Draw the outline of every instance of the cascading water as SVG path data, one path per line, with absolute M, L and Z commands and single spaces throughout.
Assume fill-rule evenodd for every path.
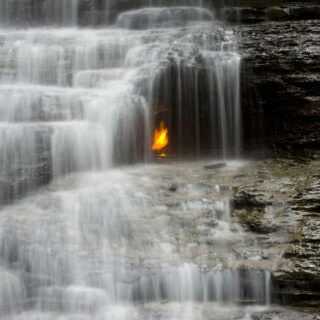
M 229 242 L 242 244 L 243 232 L 230 220 L 230 199 L 232 190 L 212 186 L 203 189 L 204 176 L 185 163 L 186 172 L 177 165 L 139 165 L 118 169 L 116 165 L 150 160 L 153 130 L 162 119 L 169 128 L 170 152 L 180 155 L 186 151 L 199 155 L 204 148 L 217 156 L 225 157 L 239 154 L 241 146 L 239 91 L 240 56 L 234 52 L 235 45 L 234 36 L 219 23 L 214 23 L 212 11 L 194 6 L 200 2 L 182 1 L 179 7 L 162 7 L 160 2 L 141 3 L 160 7 L 135 10 L 120 14 L 115 25 L 98 29 L 62 28 L 40 28 L 14 29 L 17 19 L 24 25 L 34 18 L 36 23 L 52 25 L 76 24 L 82 11 L 107 10 L 114 2 L 45 0 L 41 4 L 36 1 L 1 1 L 0 25 L 5 26 L 0 31 L 0 146 L 1 203 L 8 202 L 52 180 L 51 184 L 9 206 L 2 207 L 0 218 L 0 315 L 4 319 L 205 319 L 220 307 L 208 302 L 237 302 L 249 300 L 262 305 L 269 301 L 269 276 L 265 271 L 244 269 L 237 266 Z M 174 189 L 175 195 L 169 195 L 164 187 L 170 169 L 182 182 L 183 187 Z M 200 183 L 189 183 L 187 173 L 198 179 Z
M 2 0 L 0 4 L 0 25 L 4 26 L 31 25 L 46 25 L 50 24 L 57 25 L 72 25 L 74 26 L 79 24 L 88 25 L 100 24 L 105 25 L 114 19 L 113 11 L 121 11 L 125 8 L 140 6 L 148 7 L 159 6 L 182 6 L 186 5 L 199 7 L 203 5 L 203 0 L 178 0 L 174 1 L 168 0 L 138 0 L 134 1 L 122 0 L 67 0 L 25 0 L 21 1 L 15 0 Z

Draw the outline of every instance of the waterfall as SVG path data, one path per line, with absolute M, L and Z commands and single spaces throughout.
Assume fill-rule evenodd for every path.
M 21 1 L 17 0 L 2 0 L 0 4 L 0 26 L 41 25 L 55 25 L 74 26 L 79 24 L 92 25 L 98 23 L 104 25 L 109 24 L 112 20 L 112 12 L 116 10 L 120 10 L 129 6 L 147 6 L 151 7 L 169 5 L 176 6 L 191 5 L 200 7 L 204 5 L 202 0 L 178 0 L 174 2 L 166 0 L 138 0 L 131 4 L 128 0 L 67 0 L 25 0 Z
M 194 48 L 181 47 L 178 52 L 170 56 L 171 62 L 157 74 L 152 81 L 151 87 L 153 106 L 164 106 L 164 112 L 157 112 L 156 119 L 165 120 L 168 124 L 171 135 L 171 150 L 181 156 L 185 154 L 192 153 L 198 156 L 202 153 L 209 154 L 224 158 L 239 157 L 241 153 L 241 119 L 240 96 L 240 67 L 241 59 L 237 53 L 220 51 L 216 52 L 193 52 Z M 205 44 L 207 39 L 202 40 Z
M 211 191 L 214 195 L 212 199 L 204 199 L 201 190 L 207 190 L 200 184 L 187 184 L 177 191 L 182 201 L 173 206 L 166 203 L 167 195 L 158 189 L 159 180 L 164 166 L 157 167 L 149 166 L 136 167 L 70 176 L 66 179 L 57 180 L 47 189 L 3 210 L 0 220 L 0 251 L 1 271 L 0 292 L 3 304 L 0 311 L 10 319 L 36 319 L 40 314 L 43 319 L 50 319 L 62 315 L 71 317 L 81 313 L 84 319 L 101 319 L 119 305 L 127 312 L 132 306 L 149 305 L 151 314 L 153 304 L 170 303 L 184 305 L 192 303 L 254 301 L 259 304 L 268 303 L 270 286 L 270 277 L 267 272 L 259 270 L 223 268 L 223 264 L 233 264 L 216 253 L 222 252 L 231 258 L 233 249 L 228 247 L 228 241 L 241 243 L 243 235 L 241 228 L 235 233 L 231 221 L 228 194 L 232 191 L 216 186 Z M 198 256 L 194 263 L 188 260 L 196 251 Z M 118 319 L 128 319 L 128 315 L 122 316 L 119 310 Z M 210 212 L 210 220 L 212 224 L 208 224 L 208 215 L 201 212 Z M 187 319 L 192 319 L 193 310 Z M 153 197 L 158 191 L 158 198 Z M 212 244 L 208 247 L 209 238 Z M 194 167 L 193 174 L 198 170 Z M 216 200 L 222 197 L 226 200 Z
M 162 319 L 173 319 L 186 311 L 186 319 L 192 319 L 198 307 L 193 309 L 192 304 L 202 305 L 209 302 L 232 303 L 252 299 L 257 305 L 269 302 L 270 276 L 266 271 L 232 267 L 232 258 L 225 260 L 216 254 L 224 250 L 229 252 L 228 239 L 239 241 L 243 235 L 241 228 L 232 229 L 230 195 L 216 187 L 212 198 L 207 199 L 200 184 L 186 186 L 178 190 L 177 202 L 167 203 L 168 195 L 163 192 L 163 170 L 171 170 L 170 166 L 163 167 L 149 164 L 156 156 L 151 149 L 154 129 L 162 121 L 169 129 L 169 145 L 166 152 L 174 159 L 182 159 L 187 152 L 197 157 L 203 154 L 224 158 L 239 156 L 241 151 L 240 60 L 233 33 L 220 22 L 215 22 L 215 11 L 207 9 L 201 1 L 176 1 L 176 6 L 166 1 L 141 1 L 136 9 L 124 1 L 36 0 L 14 1 L 5 0 L 0 3 L 0 203 L 5 204 L 16 199 L 13 204 L 1 207 L 0 224 L 0 316 L 4 319 L 151 319 L 159 311 Z M 171 167 L 181 176 L 179 165 Z M 195 260 L 191 258 L 196 249 L 199 253 Z M 115 9 L 119 11 L 117 19 L 113 17 Z M 196 226 L 197 216 L 203 222 Z M 118 167 L 136 163 L 140 165 Z M 218 245 L 209 246 L 210 241 Z
M 163 120 L 169 128 L 170 140 L 169 153 L 181 157 L 186 153 L 199 154 L 204 153 L 226 158 L 239 155 L 241 147 L 240 102 L 240 56 L 234 52 L 234 38 L 220 25 L 211 24 L 209 31 L 202 28 L 213 19 L 213 14 L 206 9 L 191 7 L 158 7 L 135 10 L 120 14 L 117 20 L 118 28 L 112 27 L 96 29 L 54 28 L 33 28 L 25 30 L 11 28 L 0 30 L 1 47 L 0 98 L 0 130 L 2 151 L 0 169 L 4 176 L 19 182 L 22 186 L 16 187 L 6 182 L 4 186 L 6 197 L 12 198 L 36 188 L 51 177 L 55 178 L 70 172 L 106 169 L 116 164 L 150 160 L 151 154 L 150 149 L 153 127 Z M 183 22 L 189 24 L 188 34 L 178 26 Z M 166 112 L 157 112 L 159 105 Z

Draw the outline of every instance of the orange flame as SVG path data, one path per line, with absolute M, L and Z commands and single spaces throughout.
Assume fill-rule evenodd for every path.
M 155 130 L 154 138 L 154 142 L 152 148 L 154 150 L 159 151 L 168 145 L 169 141 L 167 134 L 168 134 L 168 129 L 164 127 L 164 123 L 162 120 L 160 123 L 159 130 L 157 127 Z

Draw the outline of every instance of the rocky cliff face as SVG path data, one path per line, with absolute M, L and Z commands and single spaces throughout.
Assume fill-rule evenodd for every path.
M 225 5 L 221 10 L 224 14 L 225 19 L 231 22 L 240 23 L 255 23 L 267 21 L 279 21 L 296 20 L 317 19 L 320 15 L 320 11 L 319 2 L 312 0 L 297 1 L 275 0 L 257 1 L 251 0 L 237 0 L 232 3 L 225 3 Z
M 272 10 L 283 10 L 290 14 L 285 16 L 265 16 L 261 19 L 252 20 L 260 23 L 241 23 L 249 21 L 240 19 L 234 29 L 239 35 L 240 50 L 244 56 L 242 78 L 242 103 L 245 114 L 250 114 L 251 123 L 245 123 L 245 139 L 248 146 L 256 146 L 262 142 L 257 140 L 256 135 L 262 136 L 266 145 L 281 154 L 283 152 L 296 155 L 297 152 L 313 157 L 317 156 L 320 143 L 319 123 L 320 115 L 320 93 L 319 89 L 320 79 L 320 29 L 319 20 L 310 18 L 319 18 L 319 7 L 312 2 L 301 1 L 291 2 L 283 2 L 283 7 L 272 8 L 268 7 L 258 8 L 253 0 L 254 10 L 261 10 L 265 12 Z
M 317 173 L 319 166 L 318 162 L 310 159 L 319 159 L 320 133 L 320 40 L 319 3 L 312 1 L 239 1 L 236 8 L 228 9 L 227 19 L 234 24 L 233 28 L 239 38 L 239 49 L 243 56 L 242 67 L 242 105 L 244 117 L 244 137 L 247 149 L 256 149 L 263 144 L 273 155 L 280 158 L 269 163 L 268 168 L 256 172 L 260 179 L 252 177 L 252 184 L 243 182 L 240 187 L 241 191 L 235 200 L 235 209 L 240 220 L 247 229 L 262 234 L 271 234 L 278 231 L 286 238 L 274 240 L 269 250 L 281 250 L 282 262 L 272 271 L 275 298 L 279 296 L 282 303 L 297 306 L 317 306 L 319 299 L 319 177 Z M 279 210 L 274 216 L 272 226 L 267 222 L 268 214 L 265 209 L 269 203 L 278 204 Z M 272 179 L 277 187 L 271 191 Z M 272 172 L 273 178 L 268 179 L 268 173 Z

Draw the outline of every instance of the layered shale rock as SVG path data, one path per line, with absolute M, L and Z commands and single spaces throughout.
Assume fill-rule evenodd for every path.
M 317 19 L 320 17 L 320 6 L 316 4 L 297 4 L 299 5 L 286 4 L 279 6 L 264 6 L 260 4 L 260 6 L 255 5 L 247 7 L 225 7 L 221 10 L 225 19 L 230 22 L 235 23 L 252 23 L 272 21 L 304 20 Z
M 262 141 L 256 141 L 257 130 L 260 130 L 259 135 L 265 137 L 265 144 L 275 149 L 293 153 L 300 151 L 305 155 L 314 156 L 318 152 L 320 141 L 319 127 L 320 123 L 320 94 L 319 90 L 320 80 L 319 76 L 320 68 L 320 28 L 318 20 L 301 21 L 273 22 L 251 25 L 245 25 L 234 27 L 241 37 L 240 48 L 244 56 L 243 69 L 242 103 L 245 114 L 249 114 L 253 118 L 259 119 L 260 113 L 260 126 L 255 126 L 253 121 L 244 125 L 247 144 L 258 144 Z
M 320 279 L 319 236 L 320 227 L 319 212 L 319 175 L 317 171 L 319 167 L 319 161 L 309 161 L 305 162 L 285 159 L 272 159 L 254 163 L 251 168 L 243 169 L 233 178 L 236 194 L 234 198 L 234 218 L 248 231 L 260 236 L 254 246 L 247 248 L 247 252 L 260 252 L 264 259 L 253 262 L 264 269 L 270 268 L 273 286 L 272 293 L 273 301 L 287 305 L 310 307 L 317 307 L 320 295 L 319 288 Z M 241 255 L 247 254 L 243 251 Z

